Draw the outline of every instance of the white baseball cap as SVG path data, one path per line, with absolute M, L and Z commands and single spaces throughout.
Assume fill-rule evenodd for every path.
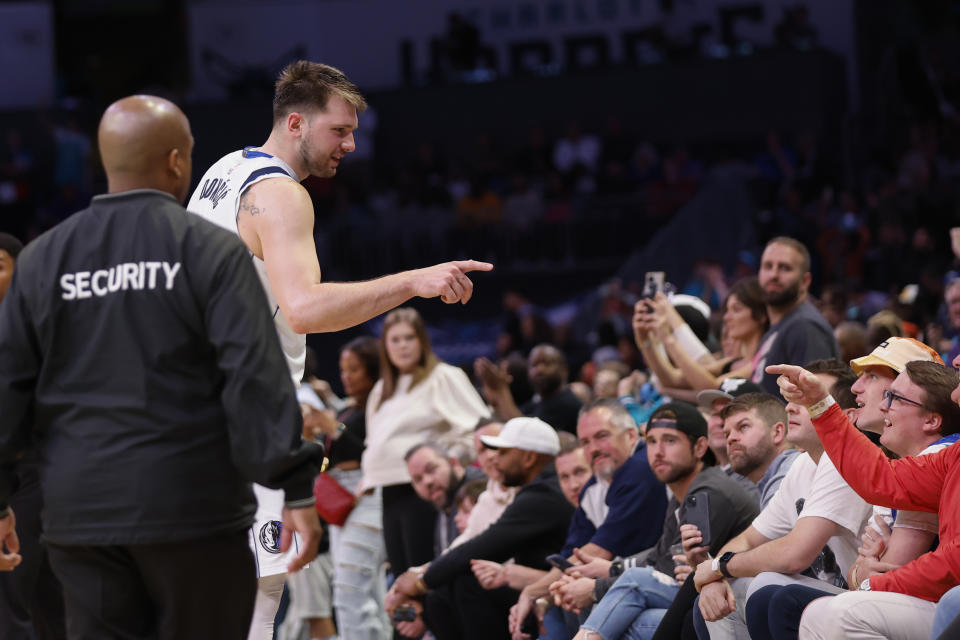
M 498 436 L 481 436 L 482 443 L 487 447 L 496 449 L 507 448 L 514 448 L 554 456 L 558 455 L 560 448 L 560 442 L 555 429 L 545 422 L 538 418 L 528 417 L 519 417 L 508 420 Z

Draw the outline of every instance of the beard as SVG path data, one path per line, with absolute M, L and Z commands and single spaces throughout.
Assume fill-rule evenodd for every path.
M 599 461 L 592 465 L 592 470 L 595 476 L 605 481 L 610 481 L 617 470 L 614 461 L 608 457 Z
M 769 442 L 764 445 L 756 447 L 752 450 L 745 450 L 737 451 L 731 455 L 728 451 L 728 457 L 732 470 L 741 475 L 746 476 L 762 466 L 772 458 L 772 451 L 774 447 L 773 442 Z
M 452 503 L 458 488 L 459 480 L 453 470 L 451 469 L 448 480 L 448 485 L 444 492 L 443 503 L 439 505 L 434 505 L 441 510 L 447 505 Z
M 501 484 L 506 487 L 516 487 L 523 486 L 525 479 L 524 475 L 520 471 L 514 470 L 505 470 L 501 472 L 502 474 L 502 479 Z
M 764 290 L 764 302 L 768 305 L 775 308 L 789 306 L 796 302 L 800 296 L 800 281 L 798 280 L 789 284 L 781 292 Z
M 336 173 L 336 168 L 328 166 L 329 160 L 329 155 L 321 158 L 319 153 L 309 145 L 306 139 L 301 139 L 298 150 L 302 162 L 304 166 L 312 176 L 323 178 L 328 178 L 333 177 Z
M 657 471 L 653 471 L 655 475 L 660 482 L 664 484 L 669 484 L 682 479 L 695 472 L 699 461 L 698 459 L 694 459 L 689 465 L 672 465 L 662 478 Z
M 552 397 L 563 385 L 563 381 L 561 377 L 548 376 L 543 378 L 531 381 L 531 385 L 536 393 L 540 395 L 543 398 Z

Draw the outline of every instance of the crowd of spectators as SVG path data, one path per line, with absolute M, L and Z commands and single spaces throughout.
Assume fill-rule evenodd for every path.
M 286 615 L 303 619 L 312 636 L 352 638 L 524 639 L 873 637 L 915 639 L 958 637 L 960 606 L 955 464 L 960 423 L 960 360 L 960 123 L 955 116 L 914 122 L 854 171 L 841 170 L 814 131 L 769 132 L 763 140 L 722 146 L 641 140 L 614 118 L 599 132 L 572 120 L 561 135 L 533 127 L 525 144 L 506 153 L 487 132 L 459 157 L 445 157 L 439 146 L 425 141 L 411 158 L 378 159 L 344 182 L 307 180 L 318 211 L 318 248 L 331 274 L 365 275 L 460 252 L 512 269 L 534 264 L 548 269 L 596 257 L 623 257 L 716 180 L 748 184 L 754 206 L 755 246 L 735 254 L 689 255 L 690 275 L 670 290 L 645 290 L 640 279 L 614 278 L 587 295 L 549 307 L 530 292 L 507 291 L 499 335 L 482 358 L 447 365 L 433 350 L 425 322 L 412 308 L 393 311 L 379 335 L 350 342 L 340 351 L 341 386 L 307 376 L 301 391 L 305 436 L 327 442 L 333 478 L 358 497 L 348 520 L 330 528 L 330 555 L 288 585 L 294 604 Z M 98 189 L 90 140 L 75 118 L 37 127 L 29 141 L 12 129 L 0 141 L 0 224 L 26 241 L 65 218 Z M 0 286 L 15 265 L 19 242 L 0 236 Z M 806 38 L 802 24 L 782 38 Z
M 579 375 L 570 375 L 564 353 L 552 344 L 514 345 L 502 359 L 477 359 L 470 373 L 493 417 L 479 419 L 471 447 L 463 431 L 438 412 L 437 434 L 411 446 L 404 457 L 414 494 L 428 510 L 418 509 L 419 532 L 434 529 L 432 557 L 395 575 L 384 605 L 403 637 L 592 639 L 633 638 L 772 638 L 825 637 L 946 638 L 958 610 L 951 593 L 938 609 L 936 602 L 960 582 L 952 566 L 954 533 L 952 505 L 940 502 L 955 456 L 951 445 L 960 437 L 960 407 L 954 400 L 960 377 L 941 357 L 954 346 L 945 338 L 932 347 L 906 334 L 903 321 L 873 327 L 859 349 L 848 346 L 842 361 L 834 328 L 810 297 L 811 256 L 803 242 L 780 235 L 766 243 L 756 273 L 726 288 L 721 303 L 722 352 L 714 353 L 703 343 L 720 344 L 719 336 L 710 337 L 710 305 L 694 296 L 657 292 L 634 302 L 629 336 L 641 358 L 628 363 L 622 351 L 610 348 Z M 409 375 L 425 394 L 436 385 L 437 364 L 424 337 Z M 410 333 L 422 322 L 409 309 L 400 311 Z M 389 345 L 399 321 L 386 323 L 383 338 Z M 867 476 L 856 461 L 870 460 Z M 913 492 L 898 476 L 908 472 Z M 913 462 L 915 456 L 928 456 L 934 463 Z M 383 348 L 384 367 L 394 358 Z

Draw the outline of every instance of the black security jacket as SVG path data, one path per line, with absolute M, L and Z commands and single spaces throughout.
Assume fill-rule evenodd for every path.
M 94 197 L 91 205 L 28 245 L 18 258 L 10 291 L 0 306 L 0 508 L 5 507 L 14 488 L 13 466 L 31 443 L 37 446 L 45 507 L 43 519 L 46 540 L 62 544 L 132 544 L 181 540 L 245 529 L 253 521 L 255 502 L 249 481 L 284 490 L 289 505 L 309 504 L 320 447 L 300 441 L 301 415 L 263 291 L 245 247 L 236 236 L 186 212 L 170 195 L 151 189 Z

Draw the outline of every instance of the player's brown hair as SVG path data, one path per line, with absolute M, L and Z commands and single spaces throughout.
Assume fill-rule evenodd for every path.
M 276 82 L 273 103 L 273 113 L 274 123 L 280 122 L 293 111 L 309 109 L 325 110 L 330 97 L 335 95 L 340 97 L 350 104 L 361 114 L 366 108 L 367 103 L 357 87 L 340 70 L 325 64 L 304 60 L 300 60 L 289 65 L 282 70 Z

